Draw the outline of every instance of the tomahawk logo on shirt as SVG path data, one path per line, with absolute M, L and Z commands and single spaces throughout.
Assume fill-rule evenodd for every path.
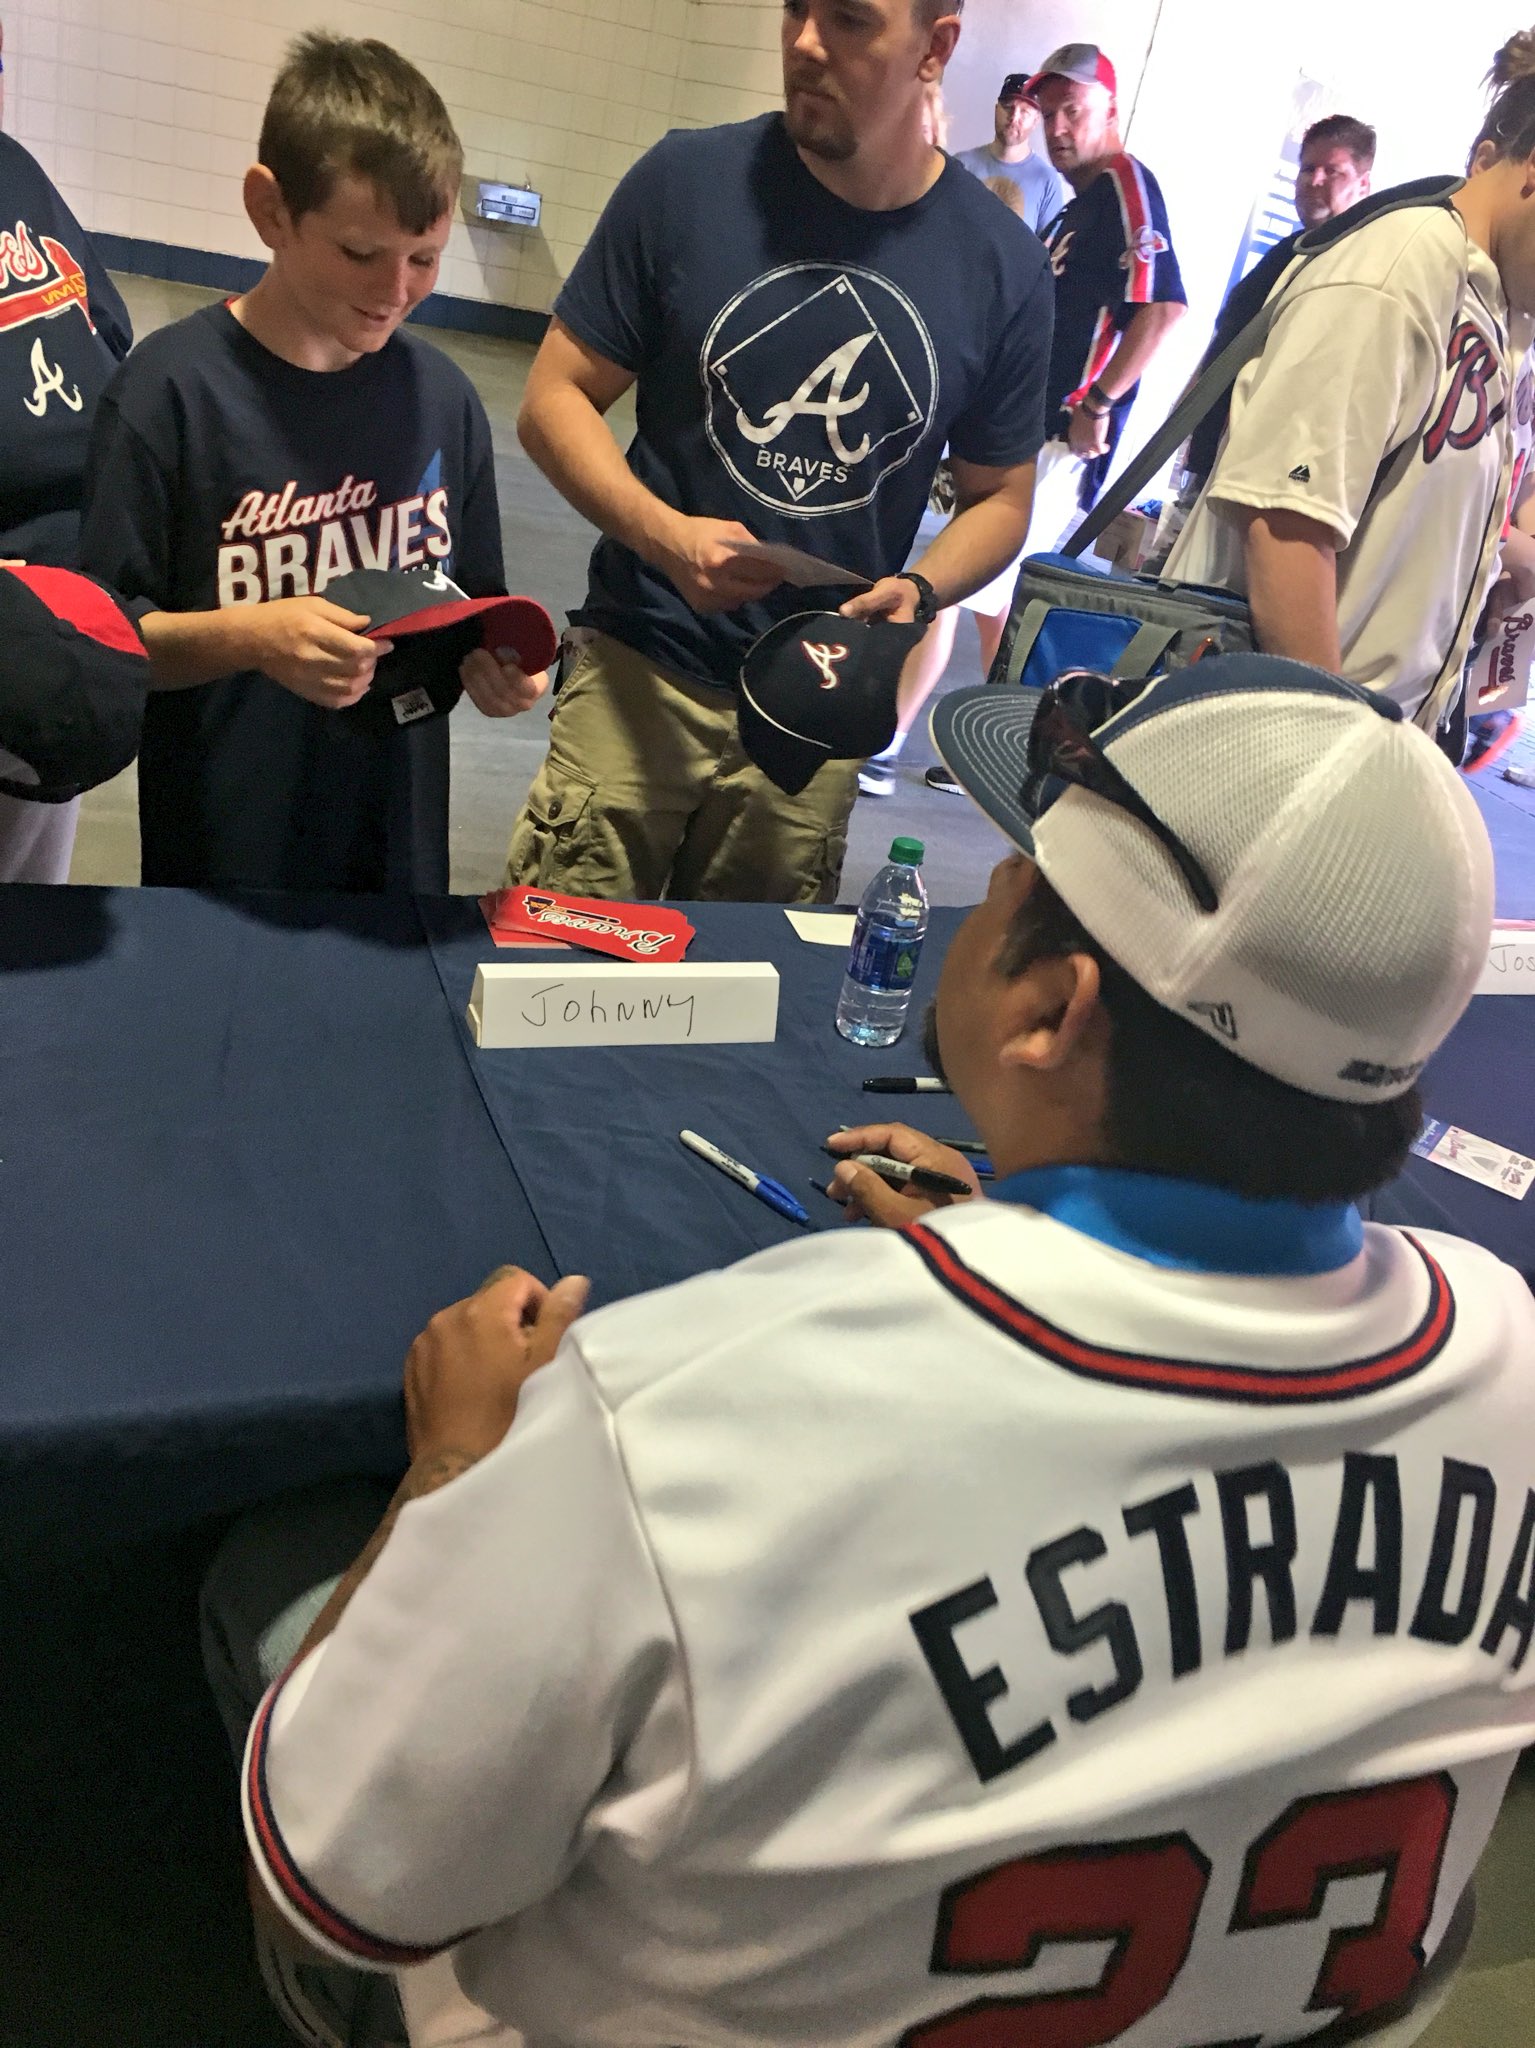
M 737 484 L 772 510 L 810 517 L 846 512 L 870 504 L 886 478 L 909 459 L 932 425 L 940 389 L 936 353 L 927 325 L 905 293 L 874 272 L 822 263 L 800 263 L 759 276 L 724 307 L 703 343 L 702 362 L 709 441 Z
M 83 269 L 63 244 L 48 234 L 33 235 L 26 222 L 18 219 L 13 230 L 0 231 L 0 334 L 34 321 L 56 318 L 77 308 L 94 334 L 89 308 L 87 285 Z
M 330 491 L 302 493 L 291 478 L 275 490 L 246 490 L 222 524 L 218 561 L 218 600 L 220 607 L 322 593 L 330 581 L 358 569 L 417 568 L 429 562 L 445 566 L 452 554 L 448 489 L 436 482 L 441 463 L 435 457 L 415 494 L 381 504 L 378 483 L 348 474 Z

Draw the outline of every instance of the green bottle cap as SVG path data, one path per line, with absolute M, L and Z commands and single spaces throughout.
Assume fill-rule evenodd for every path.
M 891 845 L 889 856 L 890 861 L 913 866 L 919 865 L 925 856 L 925 846 L 922 841 L 907 837 L 898 837 Z

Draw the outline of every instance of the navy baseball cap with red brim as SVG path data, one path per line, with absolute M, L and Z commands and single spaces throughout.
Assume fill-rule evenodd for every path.
M 63 803 L 111 778 L 132 761 L 138 747 L 150 673 L 147 652 L 137 630 L 108 589 L 81 574 L 59 568 L 20 564 L 0 570 L 0 793 L 40 802 Z
M 458 670 L 465 656 L 479 647 L 512 658 L 525 673 L 536 673 L 550 666 L 558 650 L 558 636 L 547 609 L 528 597 L 498 594 L 472 599 L 439 569 L 424 571 L 361 569 L 330 581 L 321 594 L 329 601 L 368 618 L 363 637 L 392 642 L 392 651 L 380 660 L 367 695 L 342 715 L 391 728 L 450 713 L 462 693 Z

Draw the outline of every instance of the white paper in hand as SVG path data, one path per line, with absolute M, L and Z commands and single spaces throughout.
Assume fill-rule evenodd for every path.
M 731 543 L 732 551 L 740 557 L 765 561 L 777 567 L 786 581 L 796 588 L 809 588 L 838 584 L 854 584 L 865 588 L 870 586 L 870 577 L 832 563 L 787 544 L 752 542 Z

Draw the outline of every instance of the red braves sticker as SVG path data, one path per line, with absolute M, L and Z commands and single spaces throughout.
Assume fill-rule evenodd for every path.
M 38 320 L 53 318 L 77 306 L 94 332 L 88 305 L 88 289 L 83 269 L 66 247 L 52 236 L 40 235 L 41 251 L 33 240 L 26 223 L 18 220 L 13 231 L 0 232 L 0 332 Z
M 498 944 L 537 942 L 570 944 L 625 960 L 666 962 L 682 960 L 696 929 L 677 911 L 663 906 L 625 904 L 564 896 L 542 888 L 521 886 L 487 894 L 480 902 L 492 935 Z

